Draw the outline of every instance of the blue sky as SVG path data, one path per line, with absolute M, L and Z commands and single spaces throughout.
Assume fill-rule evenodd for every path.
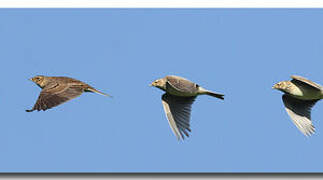
M 323 9 L 318 9 L 0 9 L 0 40 L 1 77 L 2 87 L 0 91 L 1 107 L 0 134 L 0 172 L 7 172 L 322 172 L 323 130 L 323 104 L 319 101 L 312 111 L 312 118 L 317 131 L 312 137 L 308 138 L 301 134 L 289 118 L 283 107 L 280 92 L 271 89 L 272 85 L 278 81 L 289 80 L 292 74 L 301 75 L 323 85 Z M 193 106 L 191 121 L 192 136 L 181 143 L 172 133 L 164 113 L 161 102 L 162 91 L 147 85 L 153 81 L 168 74 L 178 75 L 189 79 L 208 89 L 225 94 L 225 101 L 206 96 L 199 96 Z M 104 92 L 111 94 L 113 98 L 87 93 L 78 98 L 45 112 L 26 113 L 25 110 L 33 106 L 41 89 L 27 79 L 38 74 L 57 76 L 68 76 L 84 81 Z

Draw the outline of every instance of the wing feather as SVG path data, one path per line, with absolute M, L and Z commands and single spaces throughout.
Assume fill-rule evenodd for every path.
M 282 96 L 282 97 L 285 107 L 285 109 L 292 120 L 297 127 L 305 136 L 309 136 L 313 134 L 315 131 L 315 129 L 312 123 L 311 118 L 311 109 L 315 104 L 318 100 L 300 100 L 286 94 Z
M 83 93 L 83 88 L 80 86 L 73 86 L 63 83 L 51 83 L 53 84 L 49 85 L 42 90 L 34 106 L 31 110 L 26 110 L 27 112 L 31 112 L 35 110 L 39 111 L 41 110 L 45 111 L 46 110 L 57 106 L 79 96 Z
M 300 76 L 292 75 L 291 77 L 293 80 L 291 82 L 298 84 L 306 85 L 316 90 L 322 91 L 321 90 L 323 89 L 322 86 L 316 83 L 305 78 Z
M 166 77 L 167 81 L 166 87 L 167 87 L 167 83 L 171 89 L 172 88 L 175 92 L 176 91 L 183 93 L 188 93 L 192 94 L 196 93 L 198 89 L 196 84 L 190 81 L 180 77 L 174 76 L 168 76 Z
M 187 137 L 189 137 L 189 133 L 187 132 L 191 132 L 190 125 L 191 106 L 193 103 L 196 97 L 181 97 L 170 95 L 166 93 L 162 96 L 162 103 L 170 126 L 173 132 L 179 140 L 184 138 L 183 132 Z

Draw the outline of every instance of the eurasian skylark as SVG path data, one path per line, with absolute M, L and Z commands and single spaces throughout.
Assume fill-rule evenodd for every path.
M 30 79 L 30 80 L 37 84 L 42 90 L 35 105 L 34 106 L 31 110 L 26 110 L 27 112 L 31 112 L 35 110 L 39 111 L 42 110 L 44 111 L 51 108 L 59 105 L 70 100 L 75 98 L 79 96 L 84 92 L 92 92 L 107 96 L 110 96 L 107 94 L 105 94 L 99 91 L 87 84 L 78 80 L 72 78 L 66 77 L 58 77 L 40 76 L 36 76 Z
M 184 134 L 189 138 L 189 132 L 191 132 L 190 126 L 190 122 L 191 106 L 198 95 L 202 95 L 204 94 L 212 96 L 223 100 L 224 95 L 212 92 L 203 88 L 195 83 L 181 77 L 175 76 L 168 76 L 154 81 L 151 85 L 160 89 L 166 92 L 166 93 L 162 95 L 162 103 L 170 126 L 173 132 L 176 136 L 178 140 L 184 139 Z
M 301 132 L 306 136 L 312 135 L 315 131 L 314 127 L 311 120 L 311 109 L 315 104 L 318 101 L 323 98 L 323 90 L 322 86 L 302 77 L 293 75 L 295 76 L 291 76 L 292 80 L 290 81 L 282 81 L 274 85 L 273 88 L 284 92 L 282 99 L 286 110 L 289 115 L 294 123 Z

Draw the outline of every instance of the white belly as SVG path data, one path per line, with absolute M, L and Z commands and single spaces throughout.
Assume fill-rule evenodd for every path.
M 323 97 L 322 92 L 311 88 L 306 87 L 305 85 L 305 87 L 301 86 L 303 87 L 296 86 L 293 91 L 292 95 L 299 99 L 308 100 L 318 99 L 322 99 Z

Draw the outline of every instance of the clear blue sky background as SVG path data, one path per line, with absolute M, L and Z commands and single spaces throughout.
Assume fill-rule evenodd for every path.
M 272 85 L 278 81 L 289 80 L 292 74 L 302 75 L 318 83 L 323 83 L 323 10 L 315 9 L 136 9 L 0 9 L 0 37 L 1 81 L 0 96 L 1 102 L 0 139 L 0 172 L 7 172 L 323 172 L 323 103 L 319 102 L 312 111 L 312 116 L 317 132 L 310 139 L 303 136 L 293 124 L 284 110 L 280 92 L 271 89 Z M 191 124 L 192 130 L 191 137 L 182 142 L 177 141 L 171 130 L 165 117 L 161 102 L 162 90 L 147 86 L 151 81 L 169 74 L 183 76 L 209 89 L 225 94 L 225 101 L 201 95 L 193 105 Z M 27 79 L 38 74 L 46 75 L 74 77 L 114 96 L 113 98 L 87 93 L 78 98 L 45 112 L 26 113 L 25 109 L 32 108 L 41 89 Z

